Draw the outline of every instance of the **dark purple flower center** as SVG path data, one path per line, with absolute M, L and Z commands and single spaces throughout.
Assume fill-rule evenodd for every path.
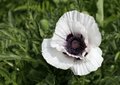
M 86 45 L 84 41 L 84 36 L 83 38 L 82 34 L 75 35 L 71 34 L 69 34 L 66 39 L 67 43 L 66 45 L 66 49 L 70 54 L 77 55 L 82 54 L 86 47 Z

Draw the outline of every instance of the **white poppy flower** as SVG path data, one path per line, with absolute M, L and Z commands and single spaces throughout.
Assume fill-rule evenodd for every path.
M 50 39 L 44 39 L 42 43 L 42 54 L 44 58 L 47 62 L 48 63 L 57 68 L 64 69 L 71 69 L 75 75 L 85 75 L 89 73 L 98 69 L 101 65 L 103 61 L 102 55 L 102 51 L 101 50 L 98 46 L 100 45 L 101 41 L 101 35 L 99 31 L 98 27 L 93 17 L 89 15 L 75 11 L 72 11 L 65 13 L 58 21 L 56 25 L 55 31 L 52 38 Z

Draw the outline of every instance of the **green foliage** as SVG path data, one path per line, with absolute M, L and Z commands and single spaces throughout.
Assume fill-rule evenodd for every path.
M 0 35 L 0 85 L 120 85 L 120 4 L 120 0 L 0 0 Z M 81 12 L 85 12 L 90 14 L 91 15 L 95 18 L 99 24 L 100 30 L 102 34 L 102 42 L 101 46 L 100 46 L 103 52 L 104 61 L 102 67 L 100 68 L 95 72 L 93 72 L 88 75 L 80 77 L 81 76 L 74 76 L 72 72 L 69 70 L 65 70 L 57 69 L 53 67 L 46 63 L 46 62 L 43 58 L 41 52 L 41 44 L 43 39 L 51 37 L 53 32 L 54 32 L 56 22 L 62 14 L 70 10 L 77 10 Z
M 96 18 L 100 25 L 103 26 L 104 17 L 104 13 L 103 10 L 104 12 L 103 8 L 103 4 L 104 0 L 98 0 L 97 5 L 98 11 L 96 15 Z

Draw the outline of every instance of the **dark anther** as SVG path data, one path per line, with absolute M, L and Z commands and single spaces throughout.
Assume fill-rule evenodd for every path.
M 79 58 L 75 58 L 75 60 L 82 60 Z
M 85 56 L 89 53 L 87 51 L 84 56 Z
M 63 52 L 63 54 L 67 55 L 67 53 Z
M 69 34 L 66 39 L 67 43 L 66 44 L 66 50 L 71 54 L 75 55 L 82 54 L 86 47 L 86 45 L 84 41 L 84 36 L 83 38 L 82 34 L 72 35 L 74 34 Z

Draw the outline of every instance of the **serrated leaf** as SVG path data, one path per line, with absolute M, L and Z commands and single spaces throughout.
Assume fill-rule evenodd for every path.
M 8 32 L 4 30 L 0 30 L 0 32 L 9 37 L 10 39 L 15 40 L 15 38 Z
M 106 26 L 110 23 L 120 18 L 120 15 L 111 15 L 111 16 L 106 18 L 104 21 L 104 26 Z
M 0 54 L 0 61 L 3 60 L 20 60 L 33 61 L 34 63 L 34 60 L 29 57 L 25 55 L 18 55 L 20 56 L 16 55 L 7 53 L 8 54 Z
M 10 80 L 10 74 L 9 74 L 7 70 L 6 72 L 6 69 L 0 67 L 0 75 L 2 75 L 5 79 Z

